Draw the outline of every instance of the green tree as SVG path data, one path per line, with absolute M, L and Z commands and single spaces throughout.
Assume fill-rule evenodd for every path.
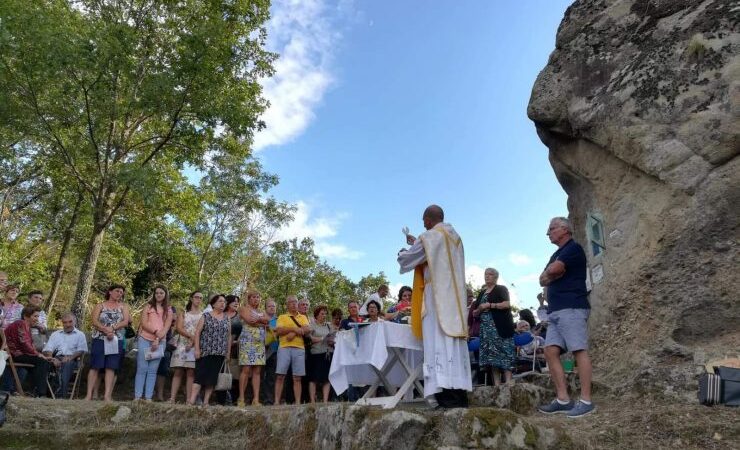
M 226 152 L 209 163 L 204 177 L 200 180 L 198 192 L 204 208 L 199 218 L 191 223 L 183 222 L 191 237 L 190 245 L 198 259 L 197 285 L 204 287 L 232 282 L 230 289 L 242 293 L 248 288 L 253 279 L 251 272 L 252 262 L 259 259 L 259 253 L 265 249 L 273 231 L 290 219 L 293 208 L 265 194 L 279 182 L 277 176 L 264 172 L 259 162 L 254 159 L 235 158 Z
M 273 55 L 264 50 L 269 4 L 268 0 L 233 0 L 226 2 L 203 0 L 134 0 L 127 2 L 111 0 L 48 1 L 5 0 L 0 11 L 0 88 L 5 89 L 1 98 L 14 107 L 0 109 L 0 123 L 13 125 L 19 135 L 35 143 L 39 159 L 58 162 L 85 195 L 91 224 L 73 303 L 73 311 L 80 319 L 85 315 L 87 302 L 106 232 L 125 204 L 135 194 L 144 199 L 159 188 L 160 173 L 189 164 L 199 167 L 214 156 L 226 154 L 236 158 L 247 158 L 253 132 L 263 126 L 257 118 L 266 106 L 257 80 L 271 74 Z

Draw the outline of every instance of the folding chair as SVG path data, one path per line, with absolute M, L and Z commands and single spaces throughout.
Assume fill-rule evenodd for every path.
M 532 365 L 532 369 L 521 373 L 514 374 L 513 376 L 515 379 L 524 377 L 537 372 L 537 357 L 538 341 L 536 338 L 532 341 L 533 347 L 533 352 L 531 357 Z M 524 361 L 529 362 L 530 358 L 528 355 L 522 357 L 519 353 L 521 349 L 517 348 L 517 361 Z
M 80 375 L 84 367 L 86 352 L 78 358 L 78 367 L 73 371 L 74 379 L 71 392 L 69 398 L 71 399 L 75 399 L 77 391 L 79 385 Z
M 6 350 L 8 359 L 8 364 L 14 379 L 16 389 L 21 396 L 26 396 L 21 382 L 17 372 L 17 368 L 34 368 L 36 365 L 24 363 L 15 363 L 13 359 L 12 354 L 7 344 L 7 340 L 3 329 L 0 328 L 0 339 L 2 342 L 2 346 L 0 349 Z M 55 397 L 47 376 L 46 382 L 50 393 L 51 391 L 52 398 L 56 398 Z
M 69 399 L 73 399 L 76 397 L 79 384 L 80 384 L 80 374 L 84 366 L 85 357 L 86 353 L 80 356 L 77 360 L 78 364 L 77 368 L 72 371 L 72 379 L 70 379 L 72 385 L 68 387 L 68 392 L 60 393 L 63 395 L 69 394 Z M 49 373 L 49 377 L 55 377 L 55 382 L 60 382 L 60 376 L 59 369 L 54 367 Z M 53 399 L 57 398 L 52 390 L 50 384 L 50 391 Z M 61 389 L 61 385 L 58 385 L 59 389 Z

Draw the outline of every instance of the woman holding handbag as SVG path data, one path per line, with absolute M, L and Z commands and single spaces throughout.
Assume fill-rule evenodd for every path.
M 170 402 L 174 404 L 182 382 L 183 374 L 186 376 L 185 395 L 186 402 L 189 399 L 194 381 L 195 357 L 194 351 L 195 341 L 195 331 L 198 323 L 202 315 L 202 306 L 203 294 L 199 291 L 190 293 L 190 297 L 184 311 L 177 316 L 176 327 L 177 334 L 176 339 L 176 347 L 172 356 L 171 367 L 174 371 L 172 382 L 171 391 Z
M 218 382 L 219 374 L 223 367 L 227 367 L 230 358 L 231 336 L 231 323 L 225 312 L 226 301 L 224 295 L 216 294 L 209 301 L 212 310 L 203 314 L 196 327 L 195 334 L 195 378 L 191 394 L 188 403 L 194 405 L 202 387 L 204 390 L 203 404 L 207 406 L 211 395 Z
M 311 403 L 315 403 L 317 387 L 321 387 L 322 393 L 322 398 L 324 403 L 329 401 L 330 390 L 331 386 L 329 382 L 328 376 L 331 364 L 332 352 L 332 348 L 334 341 L 335 331 L 327 321 L 328 313 L 328 307 L 324 305 L 319 305 L 314 311 L 315 322 L 311 324 L 311 333 L 310 337 L 312 344 L 310 349 L 308 374 L 309 384 L 309 397 Z
M 252 405 L 260 406 L 259 398 L 261 377 L 261 371 L 266 362 L 265 344 L 266 334 L 266 327 L 270 320 L 266 314 L 259 309 L 261 297 L 258 291 L 248 291 L 247 296 L 247 304 L 239 309 L 239 315 L 244 324 L 239 337 L 239 364 L 241 368 L 239 382 L 239 398 L 237 404 L 240 408 L 245 406 L 245 393 L 247 385 L 251 381 L 253 395 Z
M 156 285 L 151 299 L 143 309 L 138 339 L 137 366 L 135 381 L 135 387 L 134 400 L 145 399 L 150 402 L 153 396 L 159 364 L 165 350 L 167 333 L 172 323 L 173 317 L 169 304 L 169 294 L 167 288 L 162 285 Z
M 103 371 L 105 388 L 104 401 L 108 402 L 112 401 L 112 394 L 115 381 L 115 372 L 120 369 L 125 349 L 123 344 L 125 329 L 130 322 L 130 311 L 128 306 L 124 301 L 125 286 L 114 284 L 107 288 L 104 301 L 95 306 L 91 315 L 92 324 L 90 362 L 90 369 L 88 373 L 86 401 L 92 400 L 99 378 L 99 372 Z M 105 351 L 105 341 L 114 342 L 118 347 L 118 352 L 113 353 Z

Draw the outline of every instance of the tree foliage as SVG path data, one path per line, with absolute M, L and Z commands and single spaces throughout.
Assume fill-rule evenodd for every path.
M 260 93 L 259 78 L 271 75 L 273 55 L 264 50 L 269 1 L 237 0 L 227 2 L 146 0 L 123 2 L 113 0 L 43 1 L 8 0 L 3 8 L 0 41 L 0 77 L 5 92 L 2 98 L 14 107 L 3 110 L 22 142 L 32 142 L 38 159 L 57 162 L 75 182 L 77 191 L 83 192 L 90 205 L 91 230 L 73 307 L 78 317 L 83 315 L 106 232 L 127 201 L 136 196 L 146 201 L 167 180 L 162 175 L 186 164 L 197 166 L 221 156 L 243 160 L 249 156 L 252 134 L 262 126 L 258 119 L 266 104 Z
M 175 303 L 184 302 L 189 291 L 242 293 L 254 288 L 282 303 L 287 294 L 307 295 L 313 302 L 343 307 L 349 299 L 362 297 L 386 277 L 370 275 L 357 284 L 318 257 L 310 240 L 275 241 L 275 231 L 291 219 L 295 207 L 275 199 L 269 192 L 278 182 L 278 175 L 266 173 L 251 151 L 252 136 L 264 126 L 259 117 L 267 106 L 258 80 L 272 75 L 273 54 L 265 50 L 269 0 L 129 0 L 0 0 L 0 268 L 29 288 L 51 289 L 59 299 L 47 305 L 59 311 L 70 307 L 84 319 L 90 292 L 96 301 L 110 283 L 123 283 L 128 287 L 127 298 L 140 303 L 156 282 L 169 285 Z

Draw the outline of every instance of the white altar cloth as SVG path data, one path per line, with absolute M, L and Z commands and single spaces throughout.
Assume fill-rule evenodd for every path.
M 409 392 L 413 392 L 414 385 L 418 389 L 422 386 L 418 381 L 422 379 L 423 349 L 422 342 L 413 336 L 410 326 L 391 322 L 379 322 L 360 327 L 358 333 L 354 330 L 341 331 L 336 335 L 335 348 L 329 375 L 329 379 L 335 391 L 340 394 L 346 390 L 349 384 L 356 385 L 371 385 L 371 389 L 357 404 L 378 404 L 388 408 L 396 405 Z M 371 398 L 377 385 L 383 385 L 392 396 L 385 398 Z M 401 392 L 397 392 L 397 388 L 402 388 Z

